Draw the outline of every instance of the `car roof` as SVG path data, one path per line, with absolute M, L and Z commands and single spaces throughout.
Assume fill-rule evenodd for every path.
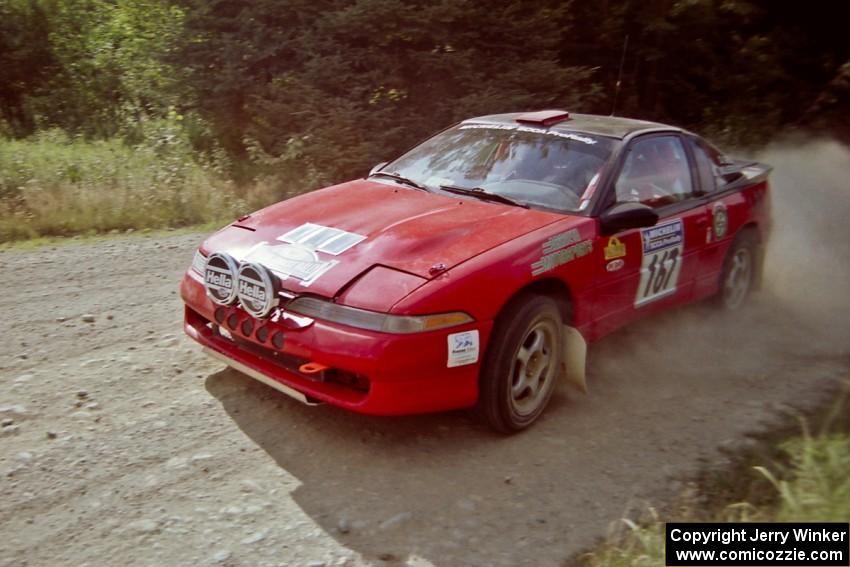
M 661 123 L 620 117 L 587 114 L 569 113 L 569 118 L 549 126 L 549 130 L 568 132 L 578 132 L 622 139 L 632 134 L 645 131 L 657 131 L 661 130 L 682 132 L 682 129 Z M 479 123 L 518 124 L 517 118 L 530 115 L 528 113 L 517 112 L 482 116 L 464 120 L 463 123 Z

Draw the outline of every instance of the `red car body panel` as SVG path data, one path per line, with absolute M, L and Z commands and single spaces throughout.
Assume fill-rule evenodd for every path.
M 399 336 L 367 331 L 318 321 L 303 329 L 289 327 L 282 323 L 270 321 L 266 325 L 273 330 L 282 330 L 285 334 L 284 354 L 369 377 L 369 390 L 366 394 L 338 385 L 316 381 L 292 368 L 286 368 L 272 358 L 258 354 L 240 344 L 224 338 L 210 328 L 209 322 L 214 320 L 215 306 L 206 295 L 200 275 L 189 271 L 181 283 L 181 294 L 187 306 L 184 328 L 188 335 L 203 345 L 307 395 L 314 400 L 333 404 L 350 410 L 379 415 L 398 415 L 437 411 L 474 405 L 477 394 L 478 364 L 446 369 L 446 334 L 438 331 Z M 478 329 L 483 343 L 489 338 L 492 322 L 478 321 L 459 330 Z M 238 306 L 227 311 L 238 313 L 240 323 L 250 317 Z M 267 348 L 254 338 L 240 337 L 243 341 Z
M 396 415 L 470 407 L 477 400 L 479 374 L 496 318 L 512 297 L 530 288 L 560 294 L 571 306 L 570 324 L 590 343 L 634 320 L 671 307 L 717 294 L 725 258 L 736 236 L 746 227 L 753 227 L 763 243 L 770 227 L 766 175 L 726 191 L 717 191 L 664 211 L 656 226 L 680 239 L 681 263 L 673 286 L 642 304 L 641 287 L 651 294 L 654 274 L 646 276 L 647 241 L 653 237 L 646 227 L 605 234 L 598 216 L 586 214 L 563 214 L 425 192 L 387 182 L 360 180 L 305 194 L 274 205 L 244 218 L 208 238 L 200 248 L 202 254 L 225 250 L 239 260 L 260 243 L 277 243 L 280 236 L 306 223 L 314 223 L 366 237 L 336 257 L 338 263 L 306 287 L 296 278 L 283 279 L 281 286 L 291 294 L 319 296 L 350 307 L 400 315 L 420 315 L 466 312 L 474 321 L 447 329 L 406 334 L 372 331 L 318 319 L 294 325 L 281 309 L 266 321 L 254 320 L 241 306 L 219 307 L 206 294 L 202 275 L 190 268 L 181 282 L 181 295 L 186 305 L 185 330 L 193 339 L 250 369 L 317 400 L 364 413 Z M 447 335 L 477 330 L 481 349 L 475 362 L 454 367 L 447 364 Z M 317 380 L 298 368 L 301 362 L 312 362 L 365 380 L 365 388 Z M 281 349 L 274 349 L 251 333 L 240 333 L 240 324 L 246 320 L 273 333 L 280 331 L 285 338 Z M 217 331 L 216 309 L 239 319 L 230 340 Z M 542 269 L 541 262 L 554 251 L 558 258 Z
M 288 231 L 307 223 L 318 223 L 368 237 L 365 241 L 345 253 L 345 261 L 334 267 L 309 287 L 309 292 L 332 298 L 348 283 L 375 265 L 385 266 L 425 278 L 433 277 L 429 270 L 436 264 L 443 264 L 448 270 L 468 258 L 560 218 L 557 214 L 513 207 L 495 207 L 491 204 L 427 193 L 368 180 L 357 180 L 299 196 L 263 209 L 238 223 L 248 234 L 236 234 L 240 229 L 227 230 L 211 238 L 206 246 L 213 249 L 227 248 L 236 258 L 259 242 L 273 242 Z M 296 280 L 292 291 L 307 291 Z

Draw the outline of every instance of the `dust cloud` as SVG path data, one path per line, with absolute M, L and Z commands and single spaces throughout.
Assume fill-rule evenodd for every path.
M 804 142 L 787 141 L 770 146 L 756 158 L 775 167 L 770 177 L 772 194 L 774 227 L 770 238 L 765 267 L 765 292 L 795 314 L 800 323 L 808 327 L 820 338 L 835 346 L 850 350 L 850 148 L 835 142 L 821 140 Z

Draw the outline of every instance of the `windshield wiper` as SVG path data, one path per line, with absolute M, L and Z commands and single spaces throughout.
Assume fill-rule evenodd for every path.
M 423 191 L 430 192 L 428 188 L 411 179 L 396 173 L 385 171 L 377 171 L 369 175 L 369 177 L 383 177 L 392 179 L 398 182 Z
M 529 206 L 506 196 L 494 193 L 491 193 L 480 187 L 469 188 L 451 185 L 440 185 L 440 188 L 449 192 L 473 196 L 482 200 L 494 202 L 525 208 L 529 208 Z

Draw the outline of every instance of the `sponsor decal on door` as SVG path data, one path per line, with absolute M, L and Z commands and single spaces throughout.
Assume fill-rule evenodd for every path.
M 682 262 L 684 235 L 682 219 L 677 219 L 671 222 L 645 229 L 641 231 L 643 257 L 640 272 L 640 279 L 634 305 L 638 307 L 675 293 Z

